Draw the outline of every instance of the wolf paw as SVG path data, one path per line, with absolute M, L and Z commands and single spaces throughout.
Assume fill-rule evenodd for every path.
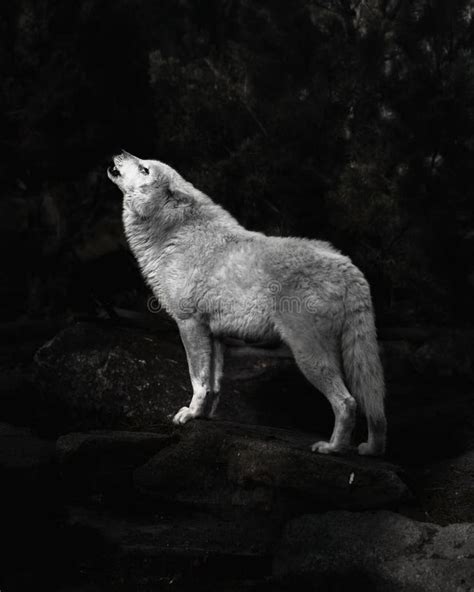
M 182 425 L 184 424 L 195 417 L 194 413 L 188 408 L 190 407 L 182 407 L 175 415 L 172 420 L 174 424 L 178 425 Z
M 334 445 L 329 442 L 325 441 L 319 441 L 312 444 L 311 449 L 314 452 L 318 452 L 322 454 L 329 454 L 341 452 L 341 448 Z
M 361 443 L 358 447 L 358 452 L 360 455 L 375 456 L 380 456 L 384 454 L 384 448 L 379 446 L 379 447 L 375 445 L 371 445 L 367 442 L 363 442 L 365 443 Z

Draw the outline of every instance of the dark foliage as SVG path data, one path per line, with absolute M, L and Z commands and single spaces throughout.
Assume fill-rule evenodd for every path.
M 136 306 L 142 286 L 126 256 L 121 231 L 119 196 L 104 176 L 105 160 L 117 147 L 168 162 L 252 228 L 276 234 L 294 234 L 328 239 L 351 256 L 372 281 L 381 323 L 461 324 L 472 320 L 474 233 L 471 174 L 474 152 L 474 9 L 470 0 L 309 0 L 248 2 L 244 0 L 203 1 L 195 0 L 86 0 L 67 2 L 25 0 L 5 5 L 0 19 L 1 113 L 2 236 L 6 243 L 1 282 L 2 315 L 44 315 L 84 308 L 99 292 L 116 304 L 127 303 Z

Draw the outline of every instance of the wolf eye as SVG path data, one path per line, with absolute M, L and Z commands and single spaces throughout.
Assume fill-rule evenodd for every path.
M 149 174 L 149 169 L 146 167 L 142 165 L 139 165 L 139 169 L 142 174 L 147 175 Z

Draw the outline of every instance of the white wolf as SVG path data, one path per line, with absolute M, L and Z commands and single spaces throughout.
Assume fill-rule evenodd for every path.
M 336 417 L 331 440 L 313 443 L 312 450 L 322 453 L 344 452 L 350 448 L 357 404 L 362 408 L 368 420 L 368 440 L 357 447 L 360 454 L 377 455 L 384 453 L 386 433 L 383 369 L 380 362 L 369 286 L 360 270 L 328 243 L 315 240 L 274 237 L 246 230 L 226 211 L 184 179 L 168 165 L 154 160 L 142 160 L 123 151 L 108 169 L 108 176 L 123 192 L 123 221 L 128 242 L 152 291 L 176 322 L 186 351 L 193 391 L 191 403 L 177 412 L 173 421 L 182 424 L 195 417 L 212 416 L 217 405 L 223 370 L 223 335 L 254 339 L 281 338 L 290 348 L 300 369 L 311 383 L 328 398 Z

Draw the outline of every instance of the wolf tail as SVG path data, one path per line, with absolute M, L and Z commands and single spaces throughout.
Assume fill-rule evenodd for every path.
M 346 311 L 341 340 L 343 366 L 346 380 L 349 390 L 359 404 L 367 419 L 368 427 L 368 441 L 359 446 L 359 452 L 363 454 L 378 455 L 384 453 L 386 437 L 386 421 L 384 407 L 385 391 L 383 369 L 380 359 L 376 335 L 376 330 L 369 285 L 365 279 L 360 273 L 348 287 L 345 303 Z

